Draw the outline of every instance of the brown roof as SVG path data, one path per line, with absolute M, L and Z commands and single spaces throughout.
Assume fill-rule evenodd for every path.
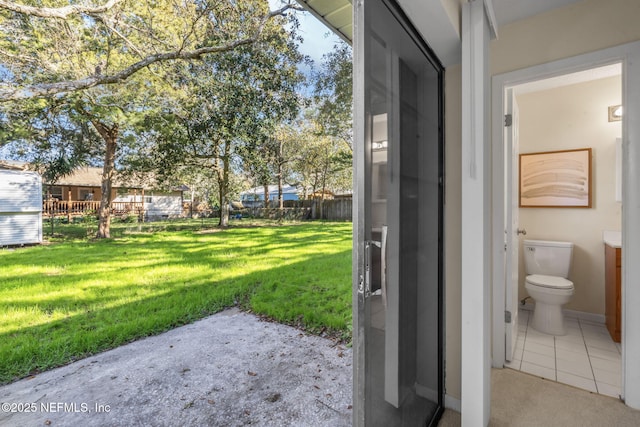
M 81 167 L 69 175 L 59 178 L 54 185 L 59 186 L 101 187 L 103 167 Z M 113 188 L 148 189 L 156 189 L 157 186 L 153 178 L 152 174 L 145 174 L 141 177 L 120 176 L 116 173 L 112 184 Z M 0 169 L 23 170 L 29 170 L 31 164 L 24 162 L 5 160 L 0 160 Z M 188 191 L 189 187 L 185 185 L 172 188 L 172 191 Z M 50 184 L 45 181 L 44 184 Z
M 102 173 L 103 169 L 100 167 L 81 167 L 73 172 L 71 175 L 62 177 L 54 184 L 60 186 L 70 186 L 93 187 L 100 187 L 102 180 Z M 113 187 L 116 188 L 120 187 L 137 188 L 143 188 L 139 183 L 124 182 L 116 176 L 113 182 Z
M 0 169 L 17 170 L 28 170 L 28 164 L 24 162 L 15 161 L 9 160 L 0 160 Z

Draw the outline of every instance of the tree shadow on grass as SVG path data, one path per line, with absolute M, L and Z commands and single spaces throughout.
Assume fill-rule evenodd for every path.
M 146 336 L 157 334 L 181 325 L 187 324 L 231 306 L 237 305 L 279 321 L 318 332 L 336 332 L 345 337 L 348 333 L 351 321 L 351 252 L 350 249 L 327 254 L 319 250 L 281 266 L 274 259 L 269 267 L 259 271 L 241 273 L 234 277 L 221 279 L 214 273 L 224 267 L 223 262 L 209 271 L 186 278 L 168 276 L 161 281 L 150 286 L 149 295 L 139 295 L 140 283 L 110 287 L 106 284 L 102 294 L 89 301 L 79 301 L 77 296 L 52 296 L 42 308 L 50 313 L 51 320 L 0 334 L 0 383 L 6 383 L 33 373 L 59 366 Z M 170 261 L 153 264 L 154 268 L 158 267 L 169 268 L 187 263 L 191 258 L 183 256 L 186 250 L 197 250 L 196 255 L 204 250 L 191 242 L 172 242 L 167 250 L 171 254 Z M 27 297 L 3 305 L 2 309 L 25 309 L 34 307 Z M 287 241 L 285 245 L 288 249 L 311 244 L 312 240 L 302 239 L 299 243 Z M 145 252 L 153 253 L 155 248 L 145 248 Z M 202 262 L 211 263 L 215 256 Z M 91 262 L 99 263 L 100 256 Z M 127 274 L 136 274 L 133 268 Z

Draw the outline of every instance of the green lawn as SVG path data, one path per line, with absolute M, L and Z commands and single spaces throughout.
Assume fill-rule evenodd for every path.
M 76 360 L 107 349 L 190 322 L 234 305 L 268 316 L 280 322 L 304 327 L 313 332 L 326 332 L 350 340 L 351 321 L 351 223 L 306 223 L 298 225 L 233 228 L 222 230 L 193 230 L 149 232 L 117 232 L 118 238 L 98 241 L 82 240 L 67 240 L 60 243 L 14 250 L 0 250 L 0 384 Z

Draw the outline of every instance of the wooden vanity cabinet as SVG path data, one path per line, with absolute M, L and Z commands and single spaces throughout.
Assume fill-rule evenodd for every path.
M 605 306 L 606 326 L 613 340 L 616 342 L 621 342 L 621 249 L 609 246 L 605 244 Z

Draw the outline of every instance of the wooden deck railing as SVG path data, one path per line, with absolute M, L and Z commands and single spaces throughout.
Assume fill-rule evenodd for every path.
M 100 206 L 100 201 L 65 201 L 54 200 L 43 202 L 43 216 L 65 216 L 69 217 L 74 216 L 97 214 Z M 112 202 L 112 215 L 119 216 L 132 214 L 141 215 L 144 210 L 144 202 Z

